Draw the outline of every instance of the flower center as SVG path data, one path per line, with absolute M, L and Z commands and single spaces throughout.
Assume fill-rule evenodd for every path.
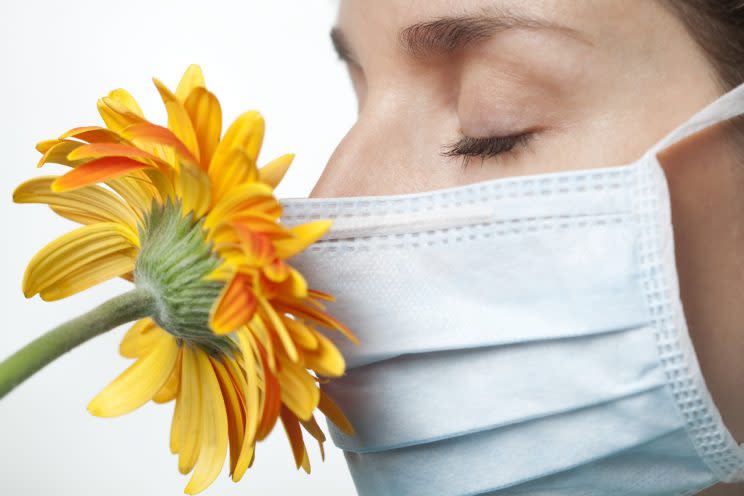
M 202 227 L 203 219 L 194 219 L 193 212 L 184 215 L 179 199 L 174 203 L 169 199 L 162 204 L 154 203 L 139 228 L 141 248 L 135 265 L 134 278 L 135 286 L 151 290 L 156 302 L 156 310 L 152 318 L 159 326 L 177 338 L 199 346 L 213 356 L 232 355 L 238 349 L 237 344 L 230 335 L 220 336 L 213 333 L 209 326 L 210 311 L 224 286 L 223 282 L 204 279 L 220 264 L 220 258 L 213 252 Z

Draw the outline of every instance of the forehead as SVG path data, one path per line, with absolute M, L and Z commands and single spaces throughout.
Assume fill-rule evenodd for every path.
M 664 13 L 658 0 L 538 0 L 456 0 L 341 0 L 337 17 L 336 25 L 359 51 L 384 49 L 388 43 L 397 43 L 399 32 L 412 25 L 447 17 L 489 15 L 507 17 L 511 16 L 540 20 L 564 26 L 586 35 L 588 39 L 607 45 L 636 40 L 648 36 L 649 30 L 656 31 L 663 27 Z

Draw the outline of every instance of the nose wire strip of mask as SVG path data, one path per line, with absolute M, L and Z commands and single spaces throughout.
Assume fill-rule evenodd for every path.
M 320 240 L 342 239 L 376 235 L 401 234 L 458 227 L 475 224 L 487 223 L 495 220 L 496 216 L 494 208 L 488 207 L 468 207 L 462 208 L 412 212 L 381 216 L 359 217 L 338 217 L 334 219 L 331 228 Z

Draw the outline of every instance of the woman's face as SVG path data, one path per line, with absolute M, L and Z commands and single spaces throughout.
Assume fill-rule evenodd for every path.
M 310 196 L 329 197 L 402 194 L 445 188 L 501 177 L 621 165 L 633 162 L 664 136 L 723 93 L 708 58 L 685 29 L 682 21 L 660 0 L 532 0 L 342 0 L 333 34 L 334 44 L 347 65 L 358 101 L 358 118 L 334 152 Z M 669 183 L 681 296 L 689 330 L 707 385 L 727 425 L 738 442 L 744 442 L 744 397 L 740 393 L 744 368 L 741 323 L 744 319 L 744 269 L 740 255 L 744 250 L 744 176 L 740 163 L 705 132 L 659 155 Z M 717 487 L 706 490 L 705 495 L 738 494 L 743 485 L 736 485 L 731 493 Z
M 502 0 L 342 0 L 332 38 L 347 66 L 358 101 L 358 119 L 335 151 L 310 196 L 319 197 L 407 193 L 460 185 L 493 178 L 562 170 L 619 165 L 636 160 L 651 145 L 719 94 L 710 65 L 679 20 L 659 2 L 644 0 L 603 0 L 583 1 L 537 0 L 529 2 Z

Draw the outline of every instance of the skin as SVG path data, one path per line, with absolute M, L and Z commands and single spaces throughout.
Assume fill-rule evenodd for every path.
M 336 23 L 351 53 L 347 68 L 358 99 L 358 119 L 339 144 L 310 195 L 314 197 L 401 194 L 444 188 L 500 177 L 620 165 L 633 162 L 661 138 L 723 92 L 709 60 L 678 19 L 660 0 L 513 1 L 497 0 L 341 0 Z M 701 370 L 723 419 L 739 444 L 744 440 L 744 339 L 741 326 L 744 321 L 744 262 L 739 254 L 744 253 L 744 162 L 726 139 L 723 126 L 716 126 L 664 151 L 659 156 L 669 183 L 675 232 L 676 259 L 685 314 Z M 503 30 L 466 47 L 446 53 L 422 55 L 406 53 L 398 41 L 398 32 L 409 25 L 447 16 L 466 15 L 496 8 L 537 16 L 568 27 L 575 31 L 517 28 Z M 528 144 L 492 158 L 473 158 L 463 169 L 463 157 L 443 157 L 441 148 L 464 135 L 478 137 L 516 134 L 526 130 L 536 131 Z M 697 494 L 712 496 L 744 494 L 744 484 L 717 484 Z

